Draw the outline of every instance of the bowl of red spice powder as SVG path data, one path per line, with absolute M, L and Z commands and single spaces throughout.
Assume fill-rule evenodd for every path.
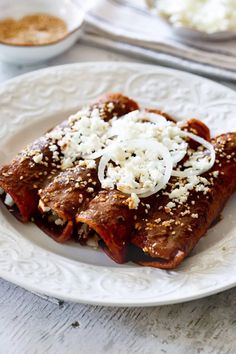
M 15 0 L 1 0 L 0 5 L 0 60 L 16 64 L 32 64 L 38 62 L 47 60 L 62 53 L 71 47 L 79 38 L 82 32 L 84 17 L 84 11 L 72 0 L 23 0 L 19 1 Z

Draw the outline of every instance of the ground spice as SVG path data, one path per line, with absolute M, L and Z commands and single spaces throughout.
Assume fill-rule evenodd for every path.
M 19 20 L 15 20 L 10 18 L 5 19 L 0 21 L 0 41 L 7 44 L 22 45 L 38 45 L 47 44 L 58 41 L 65 36 L 68 32 L 67 26 L 65 22 L 61 19 L 55 16 L 50 15 L 46 14 L 34 14 L 23 17 Z

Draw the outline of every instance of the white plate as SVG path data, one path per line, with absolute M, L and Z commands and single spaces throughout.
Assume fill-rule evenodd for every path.
M 236 282 L 236 224 L 235 217 L 236 199 L 234 195 L 225 208 L 223 220 L 208 232 L 208 236 L 202 240 L 189 258 L 174 272 L 142 267 L 133 264 L 117 265 L 100 251 L 92 250 L 72 243 L 65 245 L 58 244 L 45 235 L 33 225 L 22 225 L 1 205 L 0 210 L 0 276 L 29 290 L 66 300 L 94 304 L 125 306 L 141 306 L 160 305 L 181 302 L 206 296 L 234 286 Z M 76 111 L 80 105 L 93 99 L 105 92 L 118 91 L 130 96 L 149 107 L 159 107 L 179 118 L 198 117 L 207 123 L 214 133 L 218 133 L 236 130 L 236 93 L 231 90 L 206 79 L 177 71 L 154 66 L 120 63 L 100 63 L 79 64 L 52 68 L 32 73 L 19 77 L 0 86 L 0 115 L 1 119 L 0 142 L 0 163 L 9 161 L 26 143 L 30 142 L 72 112 Z

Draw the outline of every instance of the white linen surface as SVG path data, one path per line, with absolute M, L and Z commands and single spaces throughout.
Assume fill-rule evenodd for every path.
M 236 81 L 236 39 L 218 41 L 180 40 L 166 24 L 157 16 L 148 11 L 144 4 L 144 0 L 93 0 L 87 1 L 77 0 L 87 11 L 87 24 L 85 28 L 87 39 L 95 44 L 101 45 L 115 49 L 128 52 L 135 53 L 143 57 L 149 58 L 153 61 L 164 63 L 187 70 L 232 81 Z

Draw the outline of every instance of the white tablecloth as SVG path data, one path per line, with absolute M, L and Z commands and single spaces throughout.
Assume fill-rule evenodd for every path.
M 84 28 L 91 41 L 112 49 L 119 47 L 120 50 L 128 52 L 130 51 L 144 58 L 153 60 L 159 63 L 177 67 L 186 70 L 217 78 L 236 82 L 236 39 L 220 41 L 187 40 L 176 36 L 169 26 L 164 23 L 161 19 L 154 15 L 144 7 L 144 0 L 89 0 L 85 2 L 82 0 L 75 0 L 87 10 L 87 26 Z

